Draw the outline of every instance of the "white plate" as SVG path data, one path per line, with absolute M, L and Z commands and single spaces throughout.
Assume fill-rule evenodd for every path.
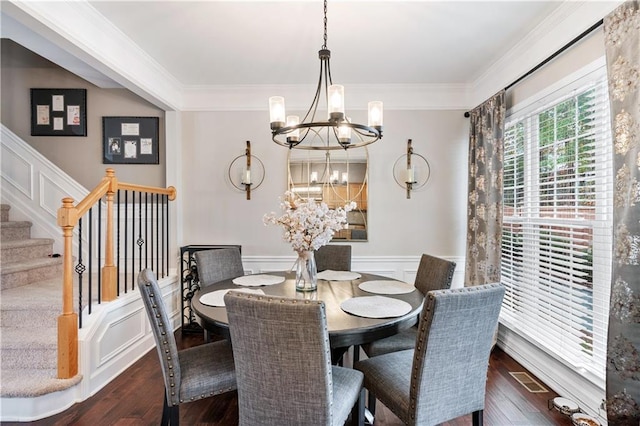
M 364 291 L 371 293 L 380 294 L 404 294 L 413 292 L 416 289 L 413 285 L 403 282 L 392 280 L 373 280 L 371 281 L 367 281 L 359 284 L 359 288 Z
M 403 316 L 411 311 L 411 305 L 404 301 L 383 296 L 364 296 L 362 297 L 356 297 L 342 301 L 341 308 L 346 312 L 358 316 L 369 318 L 390 318 Z
M 265 274 L 260 274 L 256 275 L 247 275 L 235 278 L 232 281 L 234 284 L 242 286 L 261 286 L 272 285 L 281 283 L 285 281 L 285 277 L 281 276 L 277 276 Z
M 348 281 L 358 279 L 362 275 L 356 272 L 346 271 L 341 271 L 325 270 L 318 273 L 317 278 L 322 280 L 331 281 Z
M 200 303 L 210 306 L 219 307 L 225 307 L 224 299 L 224 295 L 231 290 L 236 291 L 248 293 L 264 295 L 264 291 L 260 289 L 252 289 L 234 288 L 226 289 L 218 290 L 202 295 L 199 299 Z

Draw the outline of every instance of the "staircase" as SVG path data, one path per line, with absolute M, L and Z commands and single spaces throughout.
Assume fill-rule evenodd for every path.
M 80 382 L 80 375 L 70 379 L 57 379 L 57 317 L 61 314 L 62 302 L 62 258 L 53 254 L 53 239 L 31 239 L 31 221 L 9 221 L 10 206 L 2 204 L 0 208 L 0 267 L 0 374 L 2 378 L 0 398 L 30 398 L 69 388 Z

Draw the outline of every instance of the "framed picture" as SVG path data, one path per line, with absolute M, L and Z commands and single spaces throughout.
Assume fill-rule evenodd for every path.
M 103 164 L 159 164 L 159 143 L 158 139 L 159 131 L 159 117 L 103 117 Z
M 87 136 L 86 89 L 47 89 L 31 88 L 31 136 Z

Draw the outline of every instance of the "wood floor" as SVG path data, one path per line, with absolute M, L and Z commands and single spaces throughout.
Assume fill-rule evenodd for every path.
M 155 425 L 160 423 L 163 401 L 163 383 L 156 349 L 150 351 L 126 371 L 91 398 L 70 408 L 62 413 L 39 421 L 22 423 L 1 423 L 6 426 L 17 425 L 84 425 L 91 426 L 114 425 L 122 426 Z M 571 425 L 570 419 L 554 410 L 548 410 L 548 401 L 558 395 L 551 391 L 544 393 L 530 393 L 511 376 L 508 372 L 525 372 L 524 368 L 496 347 L 491 357 L 485 403 L 484 422 L 485 426 L 514 426 Z M 226 395 L 198 401 L 180 406 L 181 425 L 236 425 L 238 421 L 237 393 L 232 392 Z M 375 426 L 394 426 L 403 424 L 383 404 L 377 403 Z M 183 348 L 201 344 L 203 340 L 201 334 L 189 334 L 184 336 L 177 330 L 176 335 L 179 346 Z M 471 426 L 471 415 L 443 424 L 447 426 Z

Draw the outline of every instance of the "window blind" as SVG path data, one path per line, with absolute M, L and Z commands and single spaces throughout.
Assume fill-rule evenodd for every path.
M 500 319 L 506 326 L 522 335 L 550 354 L 591 380 L 603 384 L 605 376 L 606 347 L 611 269 L 613 183 L 612 178 L 612 148 L 606 70 L 601 68 L 510 116 L 506 123 L 504 143 L 504 202 L 502 248 L 502 283 L 507 287 Z

